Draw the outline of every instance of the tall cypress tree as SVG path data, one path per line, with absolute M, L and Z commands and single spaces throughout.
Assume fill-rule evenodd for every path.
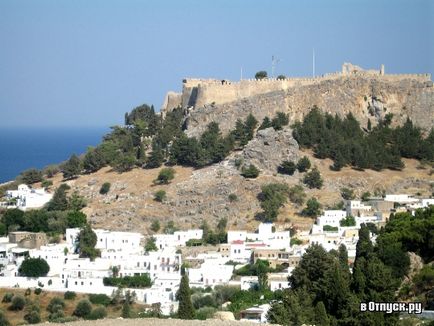
M 178 317 L 181 319 L 193 319 L 194 317 L 194 308 L 191 299 L 191 293 L 189 285 L 189 280 L 187 274 L 184 273 L 181 279 L 180 286 L 178 294 L 179 305 L 178 310 Z
M 323 302 L 321 301 L 319 302 L 318 302 L 315 308 L 315 319 L 316 325 L 321 326 L 329 326 L 330 324 L 328 316 Z

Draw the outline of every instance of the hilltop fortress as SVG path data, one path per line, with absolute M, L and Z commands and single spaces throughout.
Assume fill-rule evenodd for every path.
M 218 122 L 223 132 L 230 130 L 238 118 L 244 119 L 249 113 L 253 113 L 258 120 L 262 120 L 265 116 L 272 117 L 278 110 L 289 114 L 291 121 L 300 120 L 314 104 L 326 112 L 344 115 L 351 111 L 364 126 L 369 118 L 374 125 L 388 113 L 394 113 L 394 123 L 399 124 L 409 117 L 419 126 L 427 132 L 434 124 L 434 89 L 430 74 L 385 74 L 384 65 L 378 70 L 365 70 L 349 63 L 344 63 L 341 72 L 332 73 L 312 78 L 261 79 L 263 80 L 249 79 L 234 82 L 226 80 L 204 79 L 184 79 L 182 93 L 168 92 L 162 108 L 163 114 L 179 106 L 185 109 L 187 134 L 191 136 L 197 136 L 205 129 L 207 124 L 212 121 Z

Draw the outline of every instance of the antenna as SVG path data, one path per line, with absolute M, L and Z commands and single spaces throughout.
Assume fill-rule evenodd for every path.
M 272 70 L 271 77 L 274 78 L 275 69 L 276 65 L 280 62 L 280 59 L 279 59 L 273 55 L 272 56 Z
M 241 66 L 240 71 L 240 80 L 244 79 L 243 78 L 243 69 Z
M 313 47 L 312 60 L 312 77 L 315 77 L 315 51 Z

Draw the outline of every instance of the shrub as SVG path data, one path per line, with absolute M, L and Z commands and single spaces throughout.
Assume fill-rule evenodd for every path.
M 195 319 L 202 320 L 211 319 L 214 315 L 217 310 L 216 308 L 212 307 L 205 306 L 195 311 Z
M 341 193 L 341 197 L 345 200 L 351 200 L 355 198 L 354 191 L 355 190 L 348 188 L 344 187 L 340 189 Z
M 160 190 L 154 193 L 154 200 L 158 202 L 163 202 L 166 198 L 166 192 L 164 190 Z
M 328 232 L 334 232 L 338 231 L 338 227 L 334 227 L 329 225 L 324 225 L 323 227 L 323 231 Z
M 107 315 L 107 312 L 105 308 L 103 307 L 98 307 L 94 309 L 93 309 L 87 317 L 87 319 L 94 320 L 100 319 L 104 319 Z
M 78 318 L 74 316 L 59 316 L 59 317 L 54 319 L 50 319 L 51 322 L 62 323 L 66 323 L 73 322 L 78 320 Z
M 27 288 L 24 294 L 26 296 L 32 295 L 31 294 L 31 289 L 29 288 Z
M 311 163 L 308 157 L 307 156 L 303 156 L 302 159 L 301 157 L 297 163 L 297 170 L 302 173 L 302 172 L 306 172 L 311 167 Z
M 251 164 L 246 168 L 247 167 L 243 167 L 241 171 L 241 175 L 246 178 L 254 178 L 258 177 L 258 176 L 260 172 L 258 168 L 252 164 Z
M 171 180 L 173 180 L 174 179 L 175 171 L 173 168 L 164 168 L 162 169 L 161 169 L 157 178 L 154 182 L 156 184 L 169 184 Z
M 232 193 L 230 194 L 229 194 L 228 198 L 230 202 L 234 202 L 238 200 L 238 198 L 236 194 Z
M 308 187 L 312 189 L 313 188 L 321 189 L 321 188 L 323 184 L 323 180 L 321 177 L 321 175 L 318 169 L 315 167 L 304 176 L 303 183 L 305 183 Z
M 86 299 L 79 301 L 73 313 L 73 315 L 78 317 L 85 318 L 91 313 L 92 309 L 91 303 L 87 300 Z
M 279 167 L 278 165 L 277 172 L 281 174 L 293 175 L 296 169 L 296 165 L 294 162 L 290 161 L 283 161 Z
M 34 294 L 36 295 L 40 295 L 42 293 L 42 289 L 41 288 L 37 288 L 34 290 Z
M 64 294 L 64 299 L 67 300 L 72 300 L 76 298 L 76 293 L 72 291 L 66 291 Z
M 301 240 L 297 238 L 291 238 L 290 243 L 291 246 L 296 245 L 301 245 L 303 243 L 302 240 Z
M 10 324 L 3 311 L 0 311 L 0 326 L 9 326 Z
M 109 192 L 111 187 L 111 183 L 107 182 L 106 182 L 104 183 L 103 183 L 100 189 L 99 193 L 102 195 L 104 195 L 108 193 Z
M 44 180 L 41 182 L 41 186 L 44 188 L 48 188 L 53 185 L 53 182 L 50 180 Z
M 41 322 L 41 319 L 39 311 L 35 310 L 31 310 L 26 314 L 24 316 L 24 320 L 28 322 L 30 324 L 37 324 Z
M 135 288 L 147 288 L 151 286 L 152 282 L 148 274 L 143 275 L 128 276 L 113 278 L 115 277 L 107 277 L 103 278 L 103 284 L 106 286 L 124 287 Z
M 15 311 L 23 310 L 24 307 L 26 302 L 23 296 L 19 295 L 13 297 L 11 304 L 9 308 L 10 310 Z
M 361 197 L 361 200 L 364 201 L 368 201 L 370 199 L 371 195 L 372 194 L 368 191 L 366 192 L 364 192 Z
M 48 316 L 48 320 L 52 322 L 61 322 L 59 321 L 66 317 L 63 310 L 59 310 L 53 313 L 50 313 Z
M 349 227 L 354 226 L 356 225 L 356 221 L 354 217 L 350 215 L 350 216 L 345 217 L 344 219 L 340 220 L 340 226 L 343 227 Z
M 290 188 L 289 189 L 289 198 L 291 202 L 297 205 L 302 205 L 304 202 L 306 195 L 302 186 L 300 185 L 295 185 Z
M 37 277 L 46 276 L 50 269 L 48 264 L 44 259 L 40 258 L 26 258 L 22 263 L 19 269 L 19 271 L 20 275 L 30 277 Z
M 89 294 L 89 301 L 93 304 L 107 306 L 110 304 L 111 300 L 112 299 L 108 296 L 104 294 Z
M 159 231 L 161 226 L 160 227 L 160 222 L 158 220 L 154 220 L 151 225 L 150 229 L 154 232 L 158 232 Z
M 56 297 L 52 298 L 47 306 L 46 310 L 51 313 L 53 314 L 63 310 L 65 307 L 65 302 L 59 297 Z
M 2 300 L 3 303 L 10 303 L 12 300 L 14 296 L 14 294 L 12 293 L 5 293 Z

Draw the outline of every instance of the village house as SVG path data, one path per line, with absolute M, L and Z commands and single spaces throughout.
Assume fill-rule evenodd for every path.
M 31 188 L 24 184 L 19 185 L 17 190 L 10 190 L 6 191 L 6 208 L 17 208 L 23 210 L 40 208 L 50 201 L 53 195 L 46 192 L 44 188 L 35 189 Z

